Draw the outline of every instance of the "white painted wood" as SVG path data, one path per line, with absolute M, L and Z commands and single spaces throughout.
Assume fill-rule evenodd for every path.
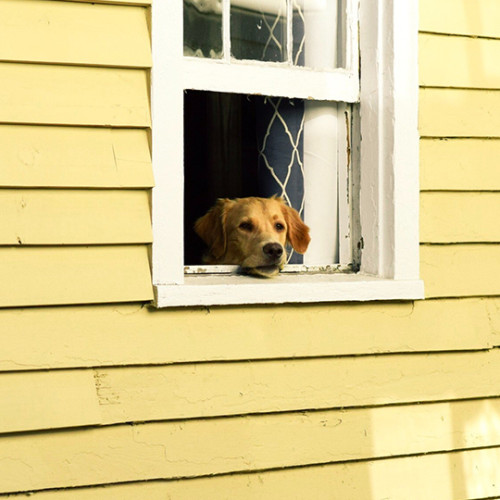
M 389 280 L 354 274 L 329 274 L 292 276 L 281 275 L 276 278 L 263 281 L 258 278 L 239 276 L 186 276 L 185 285 L 157 286 L 155 293 L 155 306 L 162 307 L 194 306 L 205 305 L 267 304 L 290 303 L 309 303 L 339 301 L 404 300 L 424 299 L 422 282 L 418 280 Z
M 338 262 L 344 266 L 353 263 L 353 257 L 351 231 L 352 219 L 352 200 L 351 191 L 352 187 L 351 172 L 351 115 L 349 107 L 345 104 L 339 102 L 338 109 L 338 118 L 339 122 L 338 129 L 338 219 Z
M 361 43 L 361 62 L 363 69 L 361 76 L 361 190 L 360 215 L 364 248 L 361 261 L 361 270 L 366 273 L 388 278 L 403 279 L 418 279 L 418 143 L 417 116 L 418 94 L 417 64 L 418 0 L 403 2 L 391 1 L 377 2 L 362 1 L 360 9 Z
M 359 101 L 359 84 L 357 75 L 342 69 L 326 72 L 321 72 L 306 68 L 289 66 L 285 63 L 277 63 L 253 61 L 240 61 L 232 60 L 229 64 L 222 60 L 185 57 L 182 66 L 183 87 L 187 89 L 237 93 L 244 94 L 257 94 L 269 96 L 281 96 L 306 99 L 354 102 Z
M 418 0 L 375 2 L 360 0 L 360 55 L 363 68 L 360 86 L 357 75 L 357 0 L 347 2 L 348 33 L 346 37 L 347 64 L 351 71 L 341 69 L 330 72 L 319 72 L 303 68 L 292 68 L 285 64 L 207 60 L 182 57 L 182 3 L 153 2 L 153 161 L 157 185 L 153 196 L 153 271 L 158 306 L 260 303 L 311 302 L 358 300 L 423 299 L 423 284 L 418 279 L 418 209 L 417 54 Z M 225 276 L 217 277 L 228 282 L 194 281 L 200 277 L 188 277 L 184 286 L 182 258 L 182 198 L 183 188 L 182 91 L 187 88 L 192 89 L 282 96 L 353 103 L 360 101 L 361 138 L 360 151 L 360 222 L 363 245 L 360 276 L 280 276 L 277 280 L 255 281 L 251 278 Z
M 184 278 L 183 269 L 183 145 L 182 133 L 183 129 L 183 90 L 181 76 L 176 68 L 181 67 L 183 52 L 182 28 L 183 24 L 183 2 L 174 2 L 154 1 L 152 7 L 152 45 L 153 65 L 151 77 L 152 93 L 152 160 L 156 185 L 153 190 L 152 213 L 153 234 L 154 242 L 152 251 L 153 285 L 182 283 Z
M 306 102 L 305 109 L 304 132 L 304 179 L 305 199 L 304 214 L 306 224 L 310 227 L 312 238 L 307 251 L 304 256 L 304 264 L 309 265 L 325 265 L 338 263 L 338 199 L 337 195 L 338 173 L 338 148 L 342 146 L 338 142 L 338 112 L 336 103 L 318 102 Z

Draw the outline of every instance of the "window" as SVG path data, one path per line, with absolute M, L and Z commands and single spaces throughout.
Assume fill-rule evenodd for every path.
M 334 301 L 339 300 L 415 299 L 423 297 L 423 287 L 418 278 L 418 222 L 417 45 L 417 1 L 385 2 L 346 0 L 190 0 L 172 2 L 153 1 L 152 140 L 156 186 L 153 193 L 153 278 L 158 306 Z M 187 234 L 196 215 L 196 183 L 208 187 L 211 169 L 220 182 L 219 165 L 209 166 L 216 155 L 237 159 L 221 172 L 229 176 L 233 189 L 270 189 L 265 179 L 254 187 L 259 161 L 269 171 L 285 197 L 296 197 L 314 241 L 305 256 L 276 279 L 268 280 L 217 273 L 228 269 L 210 269 L 208 274 L 198 272 L 206 269 L 186 250 L 192 246 Z M 277 121 L 289 139 L 276 156 L 286 159 L 285 181 L 272 162 L 266 147 L 274 138 Z M 294 163 L 302 178 L 289 183 Z M 236 122 L 221 123 L 220 116 L 240 117 Z M 212 113 L 196 114 L 201 109 L 216 109 Z M 234 143 L 238 146 L 226 152 L 226 145 Z M 300 194 L 288 194 L 289 185 Z

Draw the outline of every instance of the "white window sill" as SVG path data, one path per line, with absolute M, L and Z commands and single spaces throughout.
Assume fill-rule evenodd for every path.
M 264 279 L 242 276 L 213 275 L 199 276 L 186 276 L 183 285 L 155 285 L 155 305 L 160 308 L 166 307 L 256 304 L 307 303 L 359 301 L 390 300 L 415 300 L 424 298 L 424 288 L 422 280 L 393 280 L 358 274 L 281 275 L 275 278 Z

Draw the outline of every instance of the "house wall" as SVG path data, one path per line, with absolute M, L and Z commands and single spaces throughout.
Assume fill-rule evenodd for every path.
M 497 0 L 421 0 L 420 68 L 421 196 L 421 269 L 428 299 L 419 302 L 156 310 L 147 305 L 152 296 L 148 251 L 151 242 L 150 189 L 153 183 L 148 138 L 150 123 L 148 74 L 151 63 L 147 0 L 108 1 L 3 0 L 0 4 L 0 372 L 0 498 L 13 493 L 41 500 L 132 499 L 273 499 L 486 498 L 500 495 L 500 349 L 500 232 L 497 218 L 500 202 L 500 74 L 498 68 L 500 49 L 499 5 Z

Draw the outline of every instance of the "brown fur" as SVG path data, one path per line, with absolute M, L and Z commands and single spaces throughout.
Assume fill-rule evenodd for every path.
M 238 199 L 218 199 L 215 205 L 202 217 L 195 222 L 195 230 L 209 248 L 204 261 L 209 264 L 237 264 L 251 274 L 268 277 L 276 275 L 286 262 L 285 245 L 287 241 L 298 253 L 305 253 L 310 242 L 309 229 L 302 221 L 297 211 L 285 204 L 282 199 L 277 197 L 267 198 L 250 197 Z

